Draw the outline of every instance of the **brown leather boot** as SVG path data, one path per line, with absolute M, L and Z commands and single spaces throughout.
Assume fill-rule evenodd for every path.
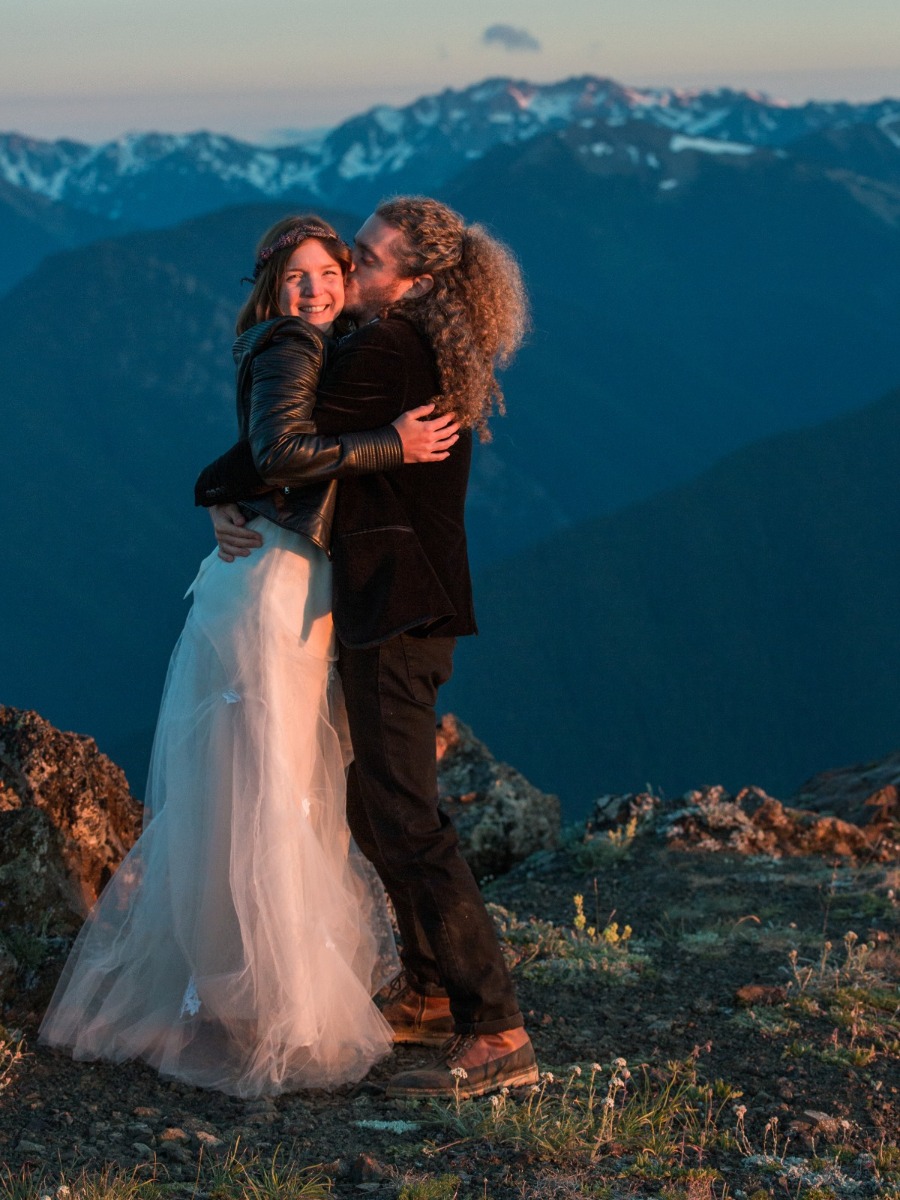
M 517 1030 L 514 1036 L 500 1035 L 456 1035 L 447 1043 L 434 1065 L 399 1073 L 388 1082 L 386 1097 L 475 1097 L 499 1090 L 503 1087 L 518 1087 L 539 1082 L 539 1073 L 532 1045 L 524 1031 Z
M 394 981 L 382 1007 L 382 1014 L 392 1027 L 394 1042 L 433 1046 L 441 1046 L 454 1034 L 454 1023 L 450 1011 L 449 999 L 445 996 L 424 996 L 415 991 L 407 982 L 405 976 L 401 975 Z

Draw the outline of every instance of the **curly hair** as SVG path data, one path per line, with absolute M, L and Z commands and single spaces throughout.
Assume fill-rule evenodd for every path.
M 505 413 L 504 396 L 495 371 L 508 365 L 523 340 L 529 324 L 528 301 L 519 265 L 510 250 L 478 224 L 467 225 L 460 215 L 438 201 L 423 197 L 396 197 L 377 206 L 376 216 L 405 235 L 396 243 L 395 258 L 402 277 L 431 274 L 434 286 L 424 294 L 412 299 L 402 298 L 385 311 L 405 316 L 421 330 L 435 350 L 442 391 L 436 409 L 440 412 L 453 411 L 463 426 L 476 430 L 483 442 L 491 439 L 486 423 L 494 410 Z
M 268 229 L 259 240 L 256 249 L 257 266 L 254 275 L 251 293 L 240 309 L 236 323 L 236 333 L 240 335 L 255 324 L 282 314 L 279 297 L 287 265 L 298 243 L 284 237 L 296 228 L 308 226 L 322 230 L 328 236 L 308 235 L 320 243 L 326 251 L 340 266 L 345 281 L 351 269 L 352 259 L 349 248 L 330 224 L 315 214 L 284 217 Z M 347 319 L 338 316 L 334 332 L 338 335 L 350 327 Z M 282 239 L 288 243 L 272 250 Z

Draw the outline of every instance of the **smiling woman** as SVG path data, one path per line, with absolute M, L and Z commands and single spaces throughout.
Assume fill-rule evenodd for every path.
M 294 250 L 286 266 L 279 293 L 279 307 L 285 315 L 299 316 L 326 333 L 331 331 L 335 319 L 343 307 L 344 295 L 344 281 L 340 266 L 317 240 L 307 240 Z
M 345 282 L 351 270 L 352 260 L 350 249 L 333 228 L 316 215 L 302 215 L 283 218 L 267 230 L 257 245 L 252 291 L 237 317 L 236 332 L 240 335 L 256 324 L 278 313 L 287 316 L 299 316 L 325 333 L 330 333 L 343 307 Z

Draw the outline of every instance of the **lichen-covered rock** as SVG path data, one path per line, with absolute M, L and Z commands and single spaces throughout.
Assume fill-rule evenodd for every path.
M 123 771 L 98 750 L 93 738 L 59 731 L 37 714 L 0 705 L 0 814 L 33 809 L 43 812 L 58 835 L 58 848 L 62 863 L 71 883 L 72 904 L 84 916 L 117 866 L 140 832 L 143 809 L 131 795 Z
M 12 952 L 0 941 L 0 999 L 12 993 L 18 972 L 19 964 Z
M 755 787 L 745 788 L 733 797 L 721 785 L 687 792 L 674 810 L 662 818 L 662 827 L 672 848 L 766 855 L 774 857 L 820 854 L 880 861 L 894 861 L 900 854 L 900 846 L 873 824 L 863 827 L 841 819 L 787 806 Z
M 98 751 L 93 739 L 58 731 L 37 714 L 0 705 L 0 981 L 0 1003 L 15 995 L 15 985 L 28 987 L 41 982 L 42 969 L 49 960 L 63 952 L 104 885 L 140 832 L 143 810 L 130 794 L 123 772 Z
M 0 812 L 0 895 L 3 901 L 0 920 L 0 932 L 20 928 L 75 932 L 80 924 L 81 889 L 65 868 L 62 855 L 62 840 L 47 814 L 34 806 Z
M 438 783 L 442 806 L 451 818 L 459 834 L 462 852 L 478 879 L 501 875 L 534 852 L 556 848 L 559 843 L 560 823 L 560 805 L 557 797 L 540 792 L 512 767 L 497 761 L 484 744 L 475 737 L 467 726 L 451 715 L 446 715 L 437 728 Z

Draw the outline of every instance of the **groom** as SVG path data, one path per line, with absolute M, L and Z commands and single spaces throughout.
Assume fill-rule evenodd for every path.
M 394 905 L 401 934 L 404 972 L 384 1010 L 398 1041 L 445 1045 L 435 1066 L 397 1074 L 388 1085 L 389 1096 L 472 1095 L 537 1081 L 535 1060 L 491 920 L 448 818 L 438 807 L 435 753 L 435 708 L 438 689 L 450 677 L 455 638 L 476 633 L 463 516 L 474 429 L 483 428 L 498 390 L 493 362 L 510 357 L 521 337 L 526 302 L 518 267 L 505 249 L 478 226 L 466 227 L 459 215 L 436 201 L 415 197 L 387 201 L 363 224 L 355 240 L 353 272 L 347 280 L 345 310 L 360 328 L 339 343 L 320 385 L 314 416 L 318 433 L 336 435 L 387 426 L 403 411 L 426 404 L 440 394 L 464 427 L 445 460 L 341 479 L 332 542 L 334 622 L 339 641 L 339 664 L 355 758 L 348 777 L 347 816 L 355 841 L 375 866 Z M 252 460 L 239 467 L 230 451 L 231 470 L 199 502 L 210 506 L 221 553 L 226 557 L 250 553 L 261 541 L 232 502 L 245 498 Z

